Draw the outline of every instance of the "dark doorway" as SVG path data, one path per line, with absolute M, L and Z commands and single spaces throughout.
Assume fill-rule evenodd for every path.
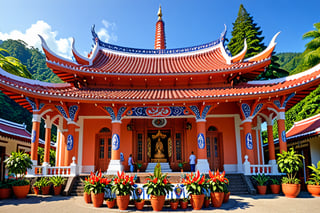
M 2 181 L 4 180 L 5 166 L 4 162 L 5 158 L 5 149 L 7 148 L 0 146 L 0 180 Z
M 156 137 L 159 136 L 159 130 L 149 130 L 147 136 L 148 134 L 148 141 L 150 141 L 151 149 L 151 160 L 154 159 L 156 159 L 156 156 L 155 156 L 157 152 L 156 149 L 157 148 L 156 145 L 158 141 L 159 140 L 160 140 L 163 146 L 163 150 L 162 151 L 164 155 L 164 157 L 162 158 L 166 159 L 166 162 L 168 162 L 168 139 L 171 137 L 170 130 L 160 130 L 160 135 L 162 135 L 162 137 Z

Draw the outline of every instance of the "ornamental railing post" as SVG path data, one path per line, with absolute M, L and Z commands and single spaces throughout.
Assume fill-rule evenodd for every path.
M 247 175 L 251 175 L 250 166 L 250 162 L 248 160 L 249 156 L 248 158 L 248 155 L 245 155 L 244 159 L 245 157 L 245 162 L 243 164 L 244 174 Z
M 72 158 L 72 163 L 70 165 L 70 175 L 72 176 L 76 176 L 77 174 L 77 166 L 75 162 L 76 158 L 74 155 Z
M 279 173 L 278 170 L 278 166 L 275 160 L 271 161 L 269 163 L 271 166 L 271 174 L 273 175 L 277 175 Z

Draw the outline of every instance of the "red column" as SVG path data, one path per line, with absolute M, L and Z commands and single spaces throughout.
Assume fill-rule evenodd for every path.
M 275 160 L 275 150 L 273 136 L 273 126 L 271 125 L 267 125 L 268 142 L 269 154 L 269 160 Z
M 280 153 L 284 152 L 282 151 L 287 151 L 286 137 L 285 126 L 285 113 L 284 111 L 280 111 L 279 114 L 279 119 L 277 120 L 278 124 L 278 135 L 279 141 Z
M 76 156 L 76 161 L 77 160 L 77 156 L 76 155 L 77 151 L 78 143 L 78 139 L 77 134 L 75 130 L 77 126 L 75 123 L 72 123 L 68 124 L 68 131 L 66 135 L 65 133 L 65 140 L 66 144 L 65 151 L 65 165 L 68 166 L 72 163 L 72 157 Z
M 33 161 L 34 165 L 37 165 L 38 155 L 38 149 L 39 137 L 40 125 L 40 121 L 33 119 L 32 131 L 31 138 L 31 160 Z
M 254 157 L 253 145 L 252 128 L 252 121 L 250 120 L 251 121 L 246 121 L 242 124 L 243 128 L 244 135 L 245 153 L 248 157 L 248 159 L 251 164 L 255 164 Z
M 197 151 L 197 158 L 200 159 L 207 159 L 206 144 L 205 139 L 206 141 L 206 120 L 198 120 L 196 124 L 197 124 L 197 144 L 198 142 Z
M 49 164 L 50 162 L 50 149 L 51 133 L 51 125 L 50 127 L 46 126 L 45 131 L 45 141 L 44 156 L 44 164 L 47 163 Z M 53 166 L 55 165 L 50 165 Z
M 112 121 L 112 147 L 111 160 L 120 160 L 120 141 L 121 125 L 121 121 Z

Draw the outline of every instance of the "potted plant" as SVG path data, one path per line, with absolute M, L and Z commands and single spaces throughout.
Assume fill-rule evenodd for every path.
M 35 194 L 35 195 L 39 195 L 40 193 L 41 188 L 42 186 L 42 182 L 40 181 L 41 179 L 37 181 L 33 184 L 33 190 Z
M 251 177 L 257 182 L 257 189 L 259 194 L 261 195 L 265 195 L 266 193 L 267 187 L 266 183 L 268 182 L 269 178 L 270 177 L 263 175 L 265 174 L 259 174 Z
M 211 198 L 211 202 L 214 207 L 218 208 L 222 205 L 224 197 L 224 186 L 225 184 L 229 184 L 229 180 L 225 177 L 225 172 L 221 173 L 220 173 L 218 169 L 214 174 L 210 171 L 209 172 L 209 179 L 208 181 L 211 192 L 210 194 Z
M 277 163 L 281 172 L 287 174 L 287 177 L 283 177 L 282 180 L 282 190 L 286 197 L 293 198 L 295 198 L 300 192 L 300 181 L 296 176 L 297 173 L 302 166 L 302 160 L 304 157 L 300 154 L 295 153 L 294 149 L 292 148 L 288 151 L 283 151 L 282 153 L 278 153 Z
M 223 203 L 227 203 L 229 201 L 230 193 L 229 189 L 228 188 L 228 184 L 224 184 L 224 190 L 223 188 L 224 196 Z
M 171 199 L 170 202 L 170 206 L 172 210 L 176 210 L 178 208 L 179 200 L 177 199 Z
M 47 177 L 43 177 L 40 179 L 41 185 L 41 193 L 44 195 L 48 195 L 50 191 L 50 182 L 48 178 Z
M 91 191 L 90 193 L 91 183 L 89 181 L 90 177 L 86 177 L 85 180 L 81 180 L 83 179 L 80 180 L 84 183 L 84 192 L 83 194 L 85 203 L 90 203 L 92 202 L 91 197 Z
M 140 163 L 135 164 L 137 165 L 137 172 L 140 172 L 140 170 L 142 166 L 142 164 Z
M 31 169 L 33 164 L 30 158 L 27 154 L 20 152 L 12 152 L 9 158 L 4 161 L 9 172 L 15 174 L 16 179 L 17 180 L 13 182 L 12 188 L 15 195 L 18 199 L 26 197 L 30 189 L 30 182 L 26 180 L 24 180 L 24 177 L 27 171 L 27 169 Z
M 107 203 L 108 208 L 113 208 L 115 205 L 116 199 L 112 197 L 108 197 L 106 200 L 106 205 Z
M 196 173 L 186 174 L 184 179 L 183 177 L 182 180 L 182 185 L 183 183 L 186 187 L 186 189 L 191 196 L 192 202 L 192 206 L 194 210 L 199 210 L 201 209 L 203 205 L 204 199 L 203 189 L 207 188 L 206 186 L 205 175 L 200 175 L 199 169 Z
M 207 208 L 211 205 L 210 204 L 211 199 L 209 194 L 209 196 L 205 195 L 204 203 L 204 207 Z
M 184 165 L 186 162 L 182 162 L 178 163 L 178 165 L 179 169 L 180 167 L 181 173 L 183 173 L 183 169 Z
M 317 168 L 313 163 L 312 166 L 308 166 L 312 171 L 311 177 L 309 179 L 306 183 L 308 184 L 307 187 L 309 193 L 314 196 L 319 196 L 320 194 L 320 161 L 318 161 L 317 166 Z
M 55 195 L 60 195 L 63 183 L 64 184 L 66 180 L 67 179 L 60 176 L 53 176 L 49 178 L 49 181 L 53 184 L 54 194 Z
M 167 178 L 167 174 L 162 175 L 161 171 L 161 167 L 159 163 L 155 166 L 154 173 L 154 174 L 149 176 L 144 180 L 148 181 L 142 186 L 147 189 L 146 190 L 147 194 L 151 195 L 150 198 L 152 207 L 154 211 L 161 211 L 163 207 L 165 200 L 165 195 L 171 191 L 173 190 L 173 185 L 169 182 Z
M 0 182 L 0 199 L 6 199 L 10 198 L 11 194 L 12 191 L 10 182 L 6 181 L 7 182 Z
M 275 177 L 274 178 L 270 178 L 270 179 L 272 183 L 271 185 L 270 183 L 270 186 L 272 194 L 279 194 L 280 192 L 280 184 L 279 180 Z
M 144 206 L 145 200 L 140 198 L 136 198 L 138 199 L 135 199 L 134 204 L 135 202 L 135 206 L 137 210 L 142 210 Z
M 117 177 L 114 178 L 112 183 L 113 183 L 111 187 L 111 191 L 116 194 L 117 201 L 116 199 L 116 201 L 118 206 L 120 210 L 126 210 L 128 206 L 130 199 L 130 195 L 134 189 L 133 185 L 135 184 L 134 176 L 131 176 L 127 175 L 122 171 L 121 173 L 117 172 Z
M 187 209 L 188 205 L 188 198 L 182 198 L 180 201 L 180 205 L 181 209 Z
M 91 199 L 94 207 L 98 207 L 102 206 L 104 199 L 104 194 L 106 186 L 110 184 L 111 182 L 112 181 L 107 179 L 102 177 L 101 169 L 100 171 L 95 173 L 91 172 L 91 174 L 88 180 L 90 184 L 89 191 L 90 189 L 91 195 Z

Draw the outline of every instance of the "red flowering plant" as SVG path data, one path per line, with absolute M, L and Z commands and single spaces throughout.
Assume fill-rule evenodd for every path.
M 94 194 L 98 194 L 104 192 L 109 186 L 110 188 L 111 180 L 108 179 L 103 177 L 102 176 L 101 169 L 98 173 L 98 171 L 95 173 L 91 172 L 90 176 L 87 179 L 86 177 L 84 182 L 85 184 L 84 189 L 85 187 L 85 192 L 93 192 Z
M 121 173 L 117 172 L 117 176 L 113 178 L 111 189 L 112 192 L 119 196 L 128 195 L 130 195 L 133 190 L 134 190 L 135 180 L 134 176 L 131 176 L 127 175 L 122 171 Z
M 147 194 L 156 196 L 165 195 L 171 191 L 173 190 L 173 186 L 169 181 L 167 177 L 167 174 L 162 175 L 161 171 L 161 167 L 159 163 L 155 167 L 153 176 L 151 173 L 145 180 L 148 181 L 142 186 L 145 188 L 147 188 Z
M 210 171 L 209 172 L 209 176 L 210 178 L 206 181 L 210 184 L 209 185 L 211 192 L 224 192 L 225 185 L 227 185 L 229 184 L 229 180 L 225 177 L 225 171 L 221 173 L 220 173 L 218 169 L 214 174 Z
M 205 179 L 205 175 L 203 174 L 200 175 L 199 169 L 196 173 L 186 174 L 184 178 L 182 178 L 182 184 L 186 186 L 186 190 L 187 190 L 189 194 L 195 195 L 199 195 L 203 194 L 205 188 L 206 189 L 208 186 L 208 184 Z

